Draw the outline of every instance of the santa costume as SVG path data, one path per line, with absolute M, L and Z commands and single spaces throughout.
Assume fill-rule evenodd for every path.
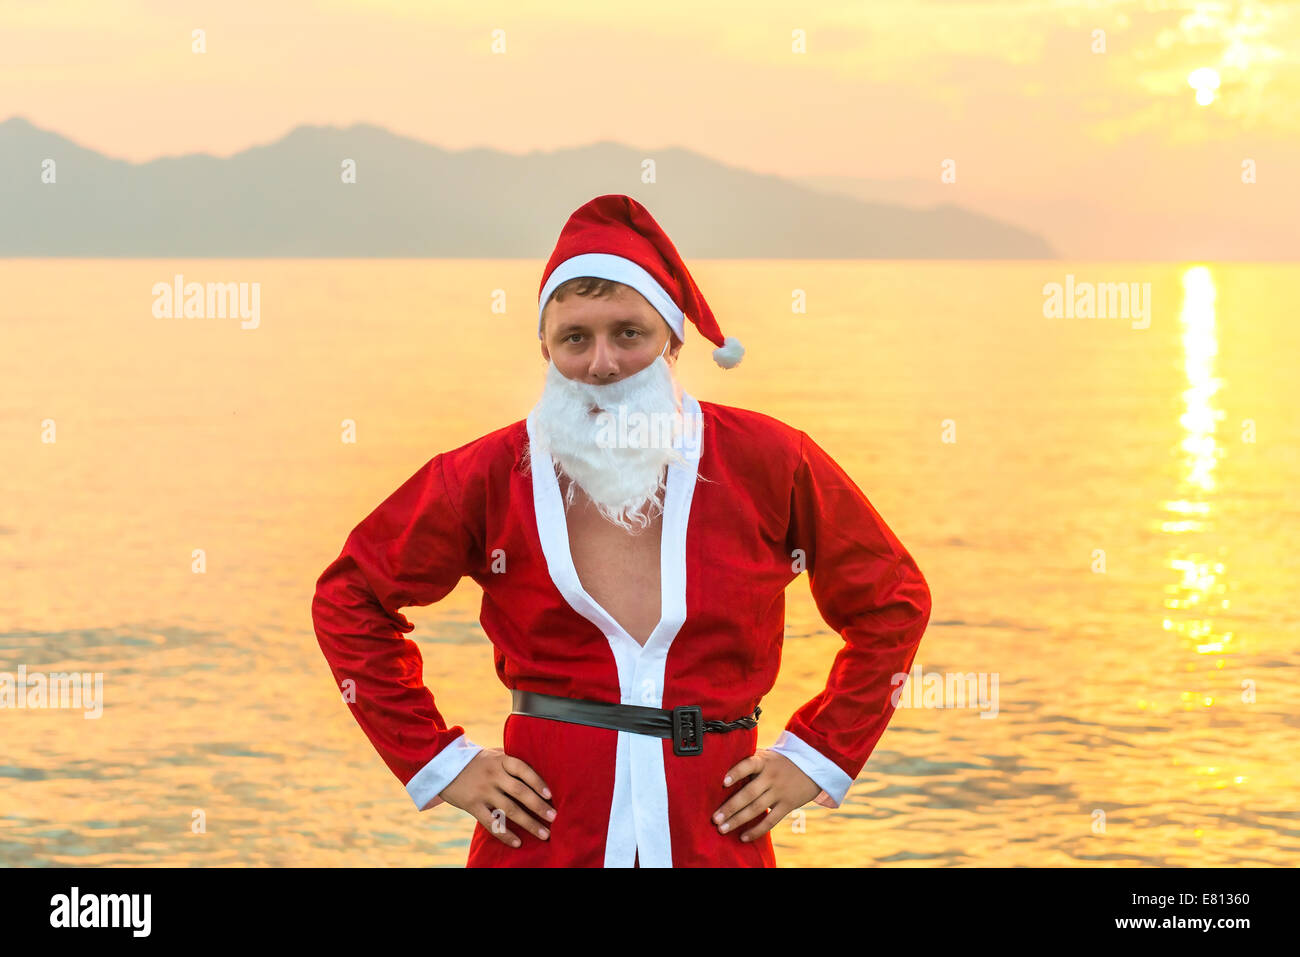
M 805 433 L 764 414 L 703 401 L 681 392 L 681 413 L 703 424 L 694 441 L 680 441 L 680 461 L 669 465 L 662 503 L 660 620 L 643 646 L 586 592 L 574 567 L 556 463 L 536 437 L 536 413 L 432 459 L 357 525 L 318 581 L 312 607 L 316 635 L 336 682 L 354 681 L 353 716 L 421 811 L 443 803 L 439 794 L 482 749 L 442 716 L 422 679 L 422 657 L 402 608 L 438 602 L 466 575 L 483 589 L 480 624 L 493 645 L 497 676 L 517 702 L 503 727 L 503 750 L 529 764 L 549 786 L 557 814 L 546 841 L 511 822 L 521 847 L 510 847 L 476 821 L 467 864 L 486 866 L 776 866 L 770 832 L 746 843 L 740 836 L 765 818 L 762 814 L 721 834 L 710 816 L 749 779 L 723 786 L 726 771 L 759 748 L 760 732 L 776 715 L 749 722 L 777 678 L 784 631 L 784 589 L 806 574 L 818 611 L 845 643 L 834 658 L 824 690 L 790 716 L 772 746 L 822 788 L 816 803 L 838 808 L 894 712 L 892 677 L 909 672 L 931 610 L 929 589 L 915 562 L 851 478 Z M 624 195 L 598 196 L 570 216 L 542 276 L 539 311 L 559 284 L 582 275 L 616 280 L 639 291 L 683 341 L 687 318 L 715 346 L 715 361 L 733 367 L 744 350 L 719 325 L 671 242 L 643 206 Z M 650 709 L 667 721 L 730 722 L 732 730 L 697 732 L 692 741 L 520 713 L 521 692 Z

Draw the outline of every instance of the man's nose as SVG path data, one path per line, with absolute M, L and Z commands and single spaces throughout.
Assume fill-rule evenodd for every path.
M 603 340 L 598 338 L 595 343 L 594 351 L 589 368 L 589 375 L 594 379 L 602 381 L 610 381 L 616 379 L 619 373 L 619 366 L 613 348 Z

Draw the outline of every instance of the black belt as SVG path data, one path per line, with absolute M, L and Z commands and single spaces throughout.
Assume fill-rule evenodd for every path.
M 704 720 L 700 706 L 681 706 L 665 709 L 570 698 L 514 689 L 512 693 L 512 713 L 614 730 L 618 730 L 672 739 L 674 755 L 693 755 L 702 753 L 704 732 L 725 732 L 756 727 L 761 708 L 756 707 L 752 714 L 729 722 L 718 720 Z

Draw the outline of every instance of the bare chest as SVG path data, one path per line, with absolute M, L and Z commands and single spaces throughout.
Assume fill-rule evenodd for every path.
M 662 515 L 658 515 L 650 527 L 631 534 L 608 521 L 579 489 L 566 515 L 571 556 L 582 586 L 639 644 L 645 644 L 661 617 L 660 549 L 662 529 Z

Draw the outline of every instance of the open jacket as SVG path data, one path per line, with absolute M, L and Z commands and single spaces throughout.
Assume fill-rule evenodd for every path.
M 466 575 L 483 589 L 480 624 L 493 645 L 497 676 L 507 689 L 664 708 L 699 704 L 705 719 L 731 720 L 751 714 L 777 678 L 784 631 L 784 589 L 806 572 L 818 611 L 844 642 L 831 665 L 825 689 L 791 715 L 773 746 L 823 788 L 816 802 L 837 808 L 892 717 L 893 675 L 908 673 L 931 612 L 929 589 L 914 561 L 850 477 L 806 434 L 761 413 L 696 400 L 684 393 L 683 412 L 703 416 L 698 442 L 679 443 L 688 464 L 669 466 L 661 542 L 661 620 L 643 647 L 586 593 L 574 568 L 556 469 L 548 453 L 532 448 L 533 416 L 434 457 L 359 524 L 318 581 L 311 610 L 319 643 L 337 682 L 354 681 L 353 716 L 421 811 L 443 802 L 439 795 L 480 749 L 458 725 L 448 725 L 422 680 L 422 656 L 399 609 L 438 602 Z M 751 843 L 739 840 L 762 816 L 720 835 L 710 815 L 748 779 L 723 787 L 725 771 L 758 748 L 759 729 L 773 727 L 766 711 L 755 729 L 705 734 L 703 754 L 675 756 L 671 740 L 514 714 L 504 719 L 503 750 L 529 763 L 550 787 L 557 815 L 545 842 L 511 822 L 523 846 L 512 849 L 475 822 L 468 866 L 633 866 L 756 866 L 776 866 L 769 832 Z

